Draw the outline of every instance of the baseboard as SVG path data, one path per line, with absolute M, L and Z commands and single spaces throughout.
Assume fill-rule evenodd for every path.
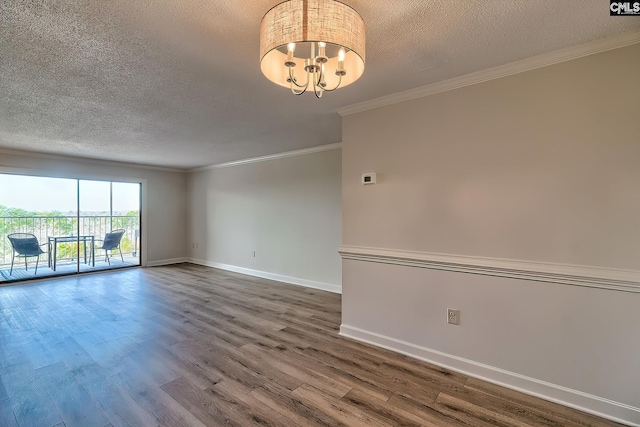
M 180 263 L 187 262 L 187 258 L 182 257 L 184 258 L 177 258 L 167 259 L 152 261 L 148 261 L 145 265 L 145 267 L 153 267 Z
M 479 379 L 572 408 L 614 421 L 640 427 L 640 408 L 613 401 L 593 395 L 512 372 L 471 360 L 438 351 L 379 334 L 343 324 L 340 329 L 340 335 L 349 338 L 396 352 Z
M 342 293 L 342 287 L 338 285 L 320 282 L 294 277 L 273 273 L 250 269 L 226 264 L 191 258 L 187 258 L 187 262 L 234 272 L 251 276 L 258 277 L 281 282 L 312 288 L 340 294 Z

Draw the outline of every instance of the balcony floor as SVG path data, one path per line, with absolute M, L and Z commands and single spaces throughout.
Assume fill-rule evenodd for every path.
M 19 280 L 36 279 L 74 273 L 76 272 L 77 264 L 76 260 L 58 260 L 55 271 L 48 267 L 47 262 L 47 258 L 43 255 L 38 266 L 37 276 L 35 273 L 35 259 L 29 259 L 28 270 L 25 272 L 24 261 L 23 257 L 16 260 L 12 274 L 10 275 L 10 265 L 4 265 L 0 264 L 0 283 Z M 140 261 L 139 257 L 135 257 L 130 253 L 123 254 L 124 262 L 121 259 L 119 255 L 115 255 L 110 258 L 111 266 L 106 262 L 104 256 L 97 255 L 95 261 L 95 268 L 89 261 L 86 265 L 81 257 L 80 272 L 100 271 L 140 265 Z

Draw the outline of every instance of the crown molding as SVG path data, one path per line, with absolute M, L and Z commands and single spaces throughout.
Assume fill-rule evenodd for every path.
M 297 156 L 334 150 L 342 148 L 342 143 L 336 143 L 291 151 L 258 157 L 223 163 L 210 165 L 187 170 L 189 172 L 197 172 L 220 168 L 230 167 L 235 166 L 248 164 Z
M 105 160 L 63 155 L 17 150 L 5 148 L 0 148 L 0 153 L 36 158 L 41 158 L 55 160 L 79 162 L 89 164 L 124 167 L 144 169 L 180 173 L 186 173 L 187 169 L 180 169 L 160 166 L 156 166 L 124 162 L 112 160 Z
M 562 49 L 480 71 L 408 90 L 365 101 L 340 108 L 337 111 L 342 117 L 361 112 L 366 111 L 444 92 L 488 81 L 544 67 L 607 51 L 635 44 L 640 43 L 640 31 L 636 32 L 626 32 L 617 35 Z
M 615 269 L 598 267 L 546 263 L 540 262 L 454 255 L 352 246 L 343 246 L 338 250 L 343 259 L 423 268 L 510 278 L 543 282 L 565 285 L 570 285 L 629 292 L 640 293 L 640 271 Z

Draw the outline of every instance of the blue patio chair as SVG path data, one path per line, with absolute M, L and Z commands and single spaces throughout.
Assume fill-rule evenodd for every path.
M 34 275 L 37 274 L 37 271 L 40 255 L 48 252 L 42 251 L 42 246 L 48 246 L 48 243 L 43 244 L 39 244 L 37 237 L 35 235 L 28 233 L 14 233 L 7 235 L 13 249 L 10 273 L 11 276 L 14 264 L 15 257 L 25 257 L 25 270 L 28 271 L 27 258 L 32 257 L 37 257 L 36 265 Z
M 118 249 L 120 253 L 122 262 L 124 263 L 123 255 L 120 246 L 121 240 L 126 230 L 124 229 L 117 229 L 105 234 L 104 239 L 97 239 L 96 242 L 102 242 L 102 246 L 96 249 L 105 250 L 105 258 L 110 266 L 110 261 L 108 253 L 110 251 Z

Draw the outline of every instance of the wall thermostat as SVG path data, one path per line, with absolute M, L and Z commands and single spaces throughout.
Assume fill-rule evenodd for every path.
M 375 184 L 376 182 L 376 173 L 366 173 L 362 175 L 362 184 L 364 185 Z

